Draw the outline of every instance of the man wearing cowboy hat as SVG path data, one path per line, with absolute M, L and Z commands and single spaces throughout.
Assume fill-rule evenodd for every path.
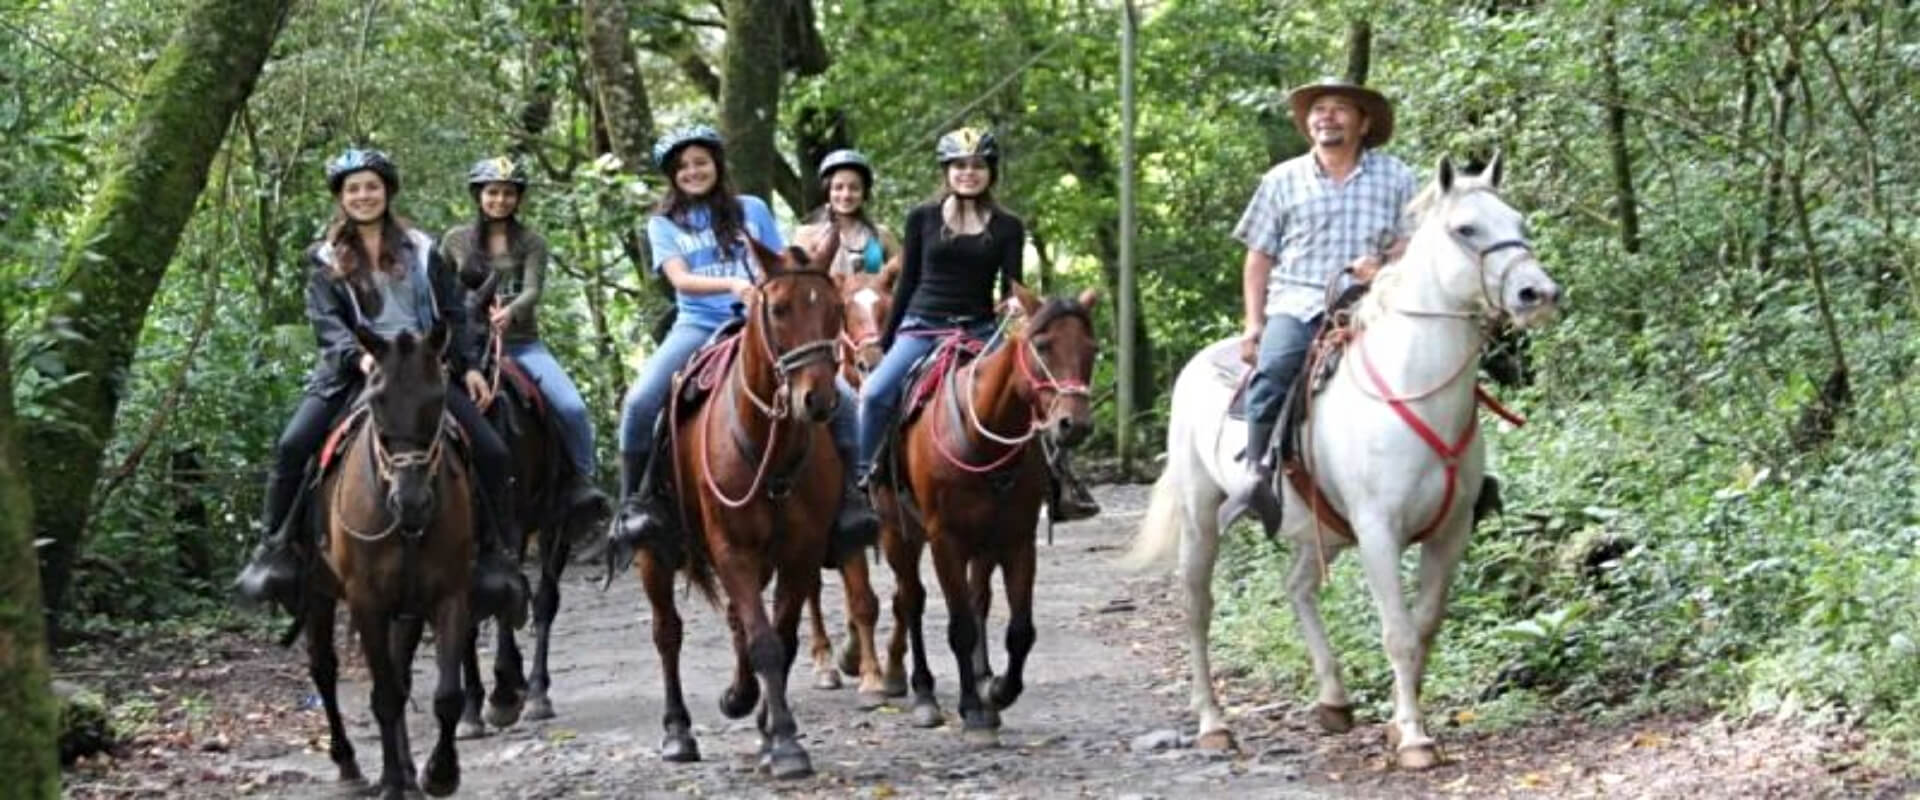
M 1248 464 L 1262 476 L 1255 487 L 1268 487 L 1272 467 L 1266 457 L 1276 420 L 1324 312 L 1328 285 L 1350 269 L 1356 281 L 1369 281 L 1382 264 L 1404 249 L 1407 233 L 1401 212 L 1417 191 L 1414 173 L 1405 163 L 1377 149 L 1391 138 L 1394 122 L 1393 107 L 1380 92 L 1344 81 L 1330 79 L 1294 88 L 1289 97 L 1293 122 L 1311 144 L 1310 152 L 1276 165 L 1265 174 L 1232 235 L 1247 246 L 1243 269 L 1244 332 L 1242 358 L 1256 368 L 1247 387 Z M 1263 490 L 1251 499 L 1270 521 L 1278 520 L 1278 502 Z

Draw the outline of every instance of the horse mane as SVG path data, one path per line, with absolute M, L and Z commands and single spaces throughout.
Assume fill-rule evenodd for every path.
M 1356 331 L 1363 330 L 1371 323 L 1389 312 L 1388 301 L 1406 281 L 1409 271 L 1398 266 L 1407 260 L 1407 254 L 1403 253 L 1401 258 L 1383 266 L 1373 280 L 1371 290 L 1355 305 L 1351 324 Z M 1439 180 L 1435 178 L 1429 182 L 1407 202 L 1402 211 L 1402 219 L 1407 221 L 1407 229 L 1416 233 L 1434 219 L 1439 218 L 1441 210 L 1447 205 L 1450 196 L 1440 188 Z
M 1088 322 L 1091 329 L 1090 312 L 1075 299 L 1067 297 L 1050 297 L 1045 300 L 1039 310 L 1033 314 L 1024 330 L 1031 331 L 1043 329 L 1058 317 L 1072 315 Z

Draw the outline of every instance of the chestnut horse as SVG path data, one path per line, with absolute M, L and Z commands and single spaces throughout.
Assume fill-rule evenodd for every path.
M 798 650 L 798 627 L 806 599 L 817 589 L 842 491 L 843 473 L 826 425 L 838 406 L 834 350 L 843 312 L 835 282 L 821 266 L 789 267 L 771 253 L 759 253 L 765 273 L 745 302 L 745 325 L 740 332 L 696 356 L 682 372 L 669 405 L 665 456 L 672 458 L 671 496 L 676 502 L 686 552 L 681 564 L 664 564 L 654 550 L 642 549 L 635 558 L 653 614 L 653 637 L 661 662 L 665 700 L 663 759 L 677 763 L 700 759 L 679 676 L 682 627 L 674 596 L 675 572 L 682 572 L 714 604 L 724 590 L 736 657 L 735 678 L 719 703 L 725 716 L 738 719 L 758 707 L 761 766 L 780 778 L 808 776 L 813 771 L 787 700 L 787 677 Z M 703 404 L 683 413 L 681 398 L 687 380 L 712 391 Z M 762 602 L 762 592 L 773 577 L 778 578 L 772 619 Z
M 842 577 L 848 610 L 847 642 L 835 667 L 831 641 L 824 622 L 818 588 L 808 600 L 811 653 L 816 689 L 840 689 L 840 673 L 860 678 L 857 705 L 864 710 L 883 706 L 887 697 L 905 695 L 904 683 L 894 692 L 885 686 L 875 644 L 878 606 L 865 559 L 866 547 L 843 555 L 837 567 Z M 881 332 L 890 310 L 897 269 L 887 269 L 877 273 L 858 272 L 836 276 L 844 309 L 843 328 L 838 339 L 841 378 L 857 393 L 867 374 L 877 366 L 884 352 L 880 346 Z
M 339 711 L 336 695 L 337 665 L 333 639 L 335 603 L 345 600 L 373 682 L 372 709 L 379 726 L 383 756 L 381 795 L 394 800 L 422 787 L 434 797 L 453 793 L 460 780 L 454 733 L 461 711 L 460 665 L 471 636 L 469 598 L 473 545 L 469 479 L 463 462 L 450 442 L 457 424 L 445 409 L 447 382 L 441 356 L 450 334 L 443 322 L 422 339 L 406 331 L 391 341 L 358 326 L 354 336 L 378 366 L 368 378 L 357 427 L 333 471 L 321 480 L 314 514 L 328 539 L 317 580 L 311 583 L 305 611 L 311 674 L 321 697 L 331 732 L 330 754 L 344 782 L 362 780 Z M 424 774 L 416 778 L 404 715 L 411 686 L 411 665 L 426 619 L 433 622 L 438 676 L 432 709 L 441 729 Z
M 458 735 L 466 739 L 484 735 L 486 725 L 502 728 L 515 724 L 524 710 L 528 719 L 543 720 L 556 716 L 550 699 L 549 645 L 560 602 L 560 579 L 578 537 L 597 528 L 609 511 L 604 504 L 567 507 L 565 492 L 576 479 L 575 470 L 552 419 L 529 407 L 542 402 L 536 387 L 511 363 L 498 329 L 489 327 L 484 370 L 494 394 L 482 410 L 510 448 L 514 498 L 513 509 L 523 535 L 519 543 L 504 543 L 523 564 L 530 544 L 537 536 L 540 546 L 540 577 L 532 599 L 535 642 L 531 675 L 526 674 L 514 630 L 504 625 L 495 625 L 494 690 L 489 698 L 481 675 L 476 636 L 464 659 L 465 701 Z M 491 270 L 469 296 L 470 319 L 488 319 L 489 307 L 498 303 L 496 293 L 501 273 Z
M 1035 532 L 1040 508 L 1048 493 L 1048 475 L 1039 435 L 1068 446 L 1084 439 L 1092 427 L 1088 384 L 1098 349 L 1090 314 L 1098 296 L 1090 289 L 1076 299 L 1054 298 L 1042 303 L 1024 287 L 1014 286 L 1020 320 L 1003 328 L 1005 339 L 964 366 L 949 366 L 925 408 L 907 418 L 884 462 L 893 478 L 874 480 L 876 505 L 882 524 L 882 547 L 898 582 L 894 600 L 895 625 L 887 652 L 886 683 L 902 683 L 905 643 L 912 641 L 913 724 L 930 728 L 942 723 L 922 635 L 925 594 L 918 572 L 920 549 L 928 545 L 950 617 L 948 639 L 959 666 L 959 708 L 966 737 L 982 745 L 998 741 L 999 711 L 1011 706 L 1022 692 L 1024 664 L 1037 636 L 1031 614 L 1036 565 Z M 1010 613 L 1006 674 L 994 678 L 987 656 L 986 623 L 990 602 L 989 579 L 996 568 L 1002 572 Z M 968 346 L 955 337 L 940 348 Z M 937 348 L 932 363 L 940 363 L 942 350 Z

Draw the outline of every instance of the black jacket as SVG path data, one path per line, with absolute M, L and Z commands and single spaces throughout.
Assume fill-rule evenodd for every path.
M 309 394 L 330 398 L 349 390 L 357 390 L 364 377 L 359 369 L 360 347 L 352 332 L 355 325 L 365 322 L 361 300 L 349 285 L 332 277 L 328 250 L 324 243 L 315 243 L 305 252 L 310 271 L 306 295 L 306 312 L 318 344 L 318 359 L 308 378 L 306 390 Z M 462 302 L 456 274 L 440 260 L 433 238 L 415 229 L 407 232 L 413 258 L 415 286 L 431 286 L 431 292 L 417 292 L 418 314 L 427 326 L 443 318 L 451 328 L 446 362 L 451 374 L 457 377 L 479 362 L 485 334 L 473 325 Z

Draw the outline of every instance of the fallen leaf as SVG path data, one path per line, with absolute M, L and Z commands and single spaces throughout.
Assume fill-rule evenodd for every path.
M 1637 732 L 1632 738 L 1630 746 L 1638 748 L 1653 748 L 1663 746 L 1671 742 L 1670 738 L 1662 734 L 1649 731 Z
M 1547 778 L 1542 774 L 1538 772 L 1530 772 L 1517 779 L 1516 783 L 1524 788 L 1533 789 L 1537 789 L 1543 787 L 1547 782 Z
M 1454 720 L 1457 724 L 1466 725 L 1471 724 L 1477 720 L 1477 715 L 1474 711 L 1464 709 L 1455 713 Z
M 1604 773 L 1599 776 L 1600 781 L 1604 784 L 1611 786 L 1620 784 L 1627 780 L 1627 776 L 1615 773 Z

